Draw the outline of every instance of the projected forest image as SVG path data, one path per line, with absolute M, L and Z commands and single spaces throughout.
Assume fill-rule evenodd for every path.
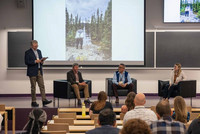
M 110 61 L 112 58 L 112 1 L 110 0 L 66 0 L 66 59 L 69 61 Z
M 200 22 L 200 0 L 180 0 L 180 21 L 183 22 Z

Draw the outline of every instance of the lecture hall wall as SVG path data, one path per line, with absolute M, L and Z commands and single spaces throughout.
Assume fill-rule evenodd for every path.
M 32 26 L 32 5 L 31 0 L 27 0 L 26 8 L 21 9 L 16 7 L 16 0 L 0 0 L 0 94 L 30 94 L 30 86 L 29 79 L 26 75 L 26 69 L 16 70 L 7 70 L 7 31 L 16 30 L 22 31 L 23 30 L 31 30 Z M 146 30 L 165 29 L 200 29 L 199 24 L 163 24 L 163 0 L 147 0 L 146 5 Z M 169 75 L 172 69 L 150 69 L 138 68 L 136 69 L 128 69 L 128 71 L 132 77 L 138 79 L 138 84 L 137 86 L 138 92 L 149 93 L 157 93 L 158 87 L 158 79 L 164 80 L 169 79 Z M 113 76 L 113 72 L 117 69 L 111 69 L 107 70 L 101 69 L 96 69 L 90 70 L 84 69 L 80 71 L 82 72 L 84 78 L 92 80 L 93 93 L 97 93 L 102 90 L 105 90 L 105 78 Z M 53 93 L 53 80 L 60 79 L 66 79 L 66 75 L 67 69 L 51 69 L 49 70 L 44 70 L 44 75 L 46 90 L 47 93 Z M 190 79 L 197 79 L 197 93 L 200 93 L 199 87 L 200 75 L 200 70 L 196 69 L 192 69 L 188 70 L 184 70 L 189 80 Z M 37 88 L 37 94 L 39 91 Z

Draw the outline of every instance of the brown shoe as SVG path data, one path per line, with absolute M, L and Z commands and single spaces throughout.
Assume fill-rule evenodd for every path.
M 116 99 L 115 103 L 119 103 L 119 98 L 116 98 Z

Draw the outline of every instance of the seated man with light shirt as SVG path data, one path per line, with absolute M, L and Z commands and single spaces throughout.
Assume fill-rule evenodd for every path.
M 76 96 L 78 100 L 78 105 L 81 105 L 82 103 L 80 98 L 80 94 L 79 90 L 84 90 L 84 94 L 85 98 L 84 103 L 88 103 L 88 104 L 90 103 L 89 96 L 88 84 L 86 84 L 86 81 L 85 83 L 82 77 L 82 75 L 80 71 L 78 71 L 79 66 L 78 63 L 74 63 L 72 66 L 72 71 L 71 69 L 68 73 L 67 71 L 67 81 L 69 81 L 70 82 L 72 87 L 74 90 Z
M 125 72 L 125 65 L 122 63 L 121 63 L 118 68 L 118 71 L 115 72 L 113 78 L 113 83 L 112 87 L 114 92 L 114 94 L 116 98 L 116 99 L 115 103 L 119 103 L 119 101 L 117 89 L 121 88 L 119 89 L 124 88 L 129 89 L 128 93 L 133 91 L 133 84 L 129 74 L 126 70 Z

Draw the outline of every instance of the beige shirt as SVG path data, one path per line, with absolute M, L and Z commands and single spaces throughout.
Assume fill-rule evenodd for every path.
M 79 81 L 78 73 L 74 73 L 76 78 L 76 82 L 80 82 Z
M 180 74 L 176 79 L 177 84 L 179 82 L 187 79 L 185 74 L 182 70 Z M 174 84 L 174 69 L 171 73 L 170 80 L 170 84 Z
M 148 109 L 147 109 L 143 106 L 137 106 L 132 110 L 128 111 L 125 115 L 123 120 L 123 124 L 125 124 L 128 120 L 138 118 L 144 121 L 149 125 L 150 125 L 152 121 L 154 121 L 158 120 L 156 115 L 152 110 Z

